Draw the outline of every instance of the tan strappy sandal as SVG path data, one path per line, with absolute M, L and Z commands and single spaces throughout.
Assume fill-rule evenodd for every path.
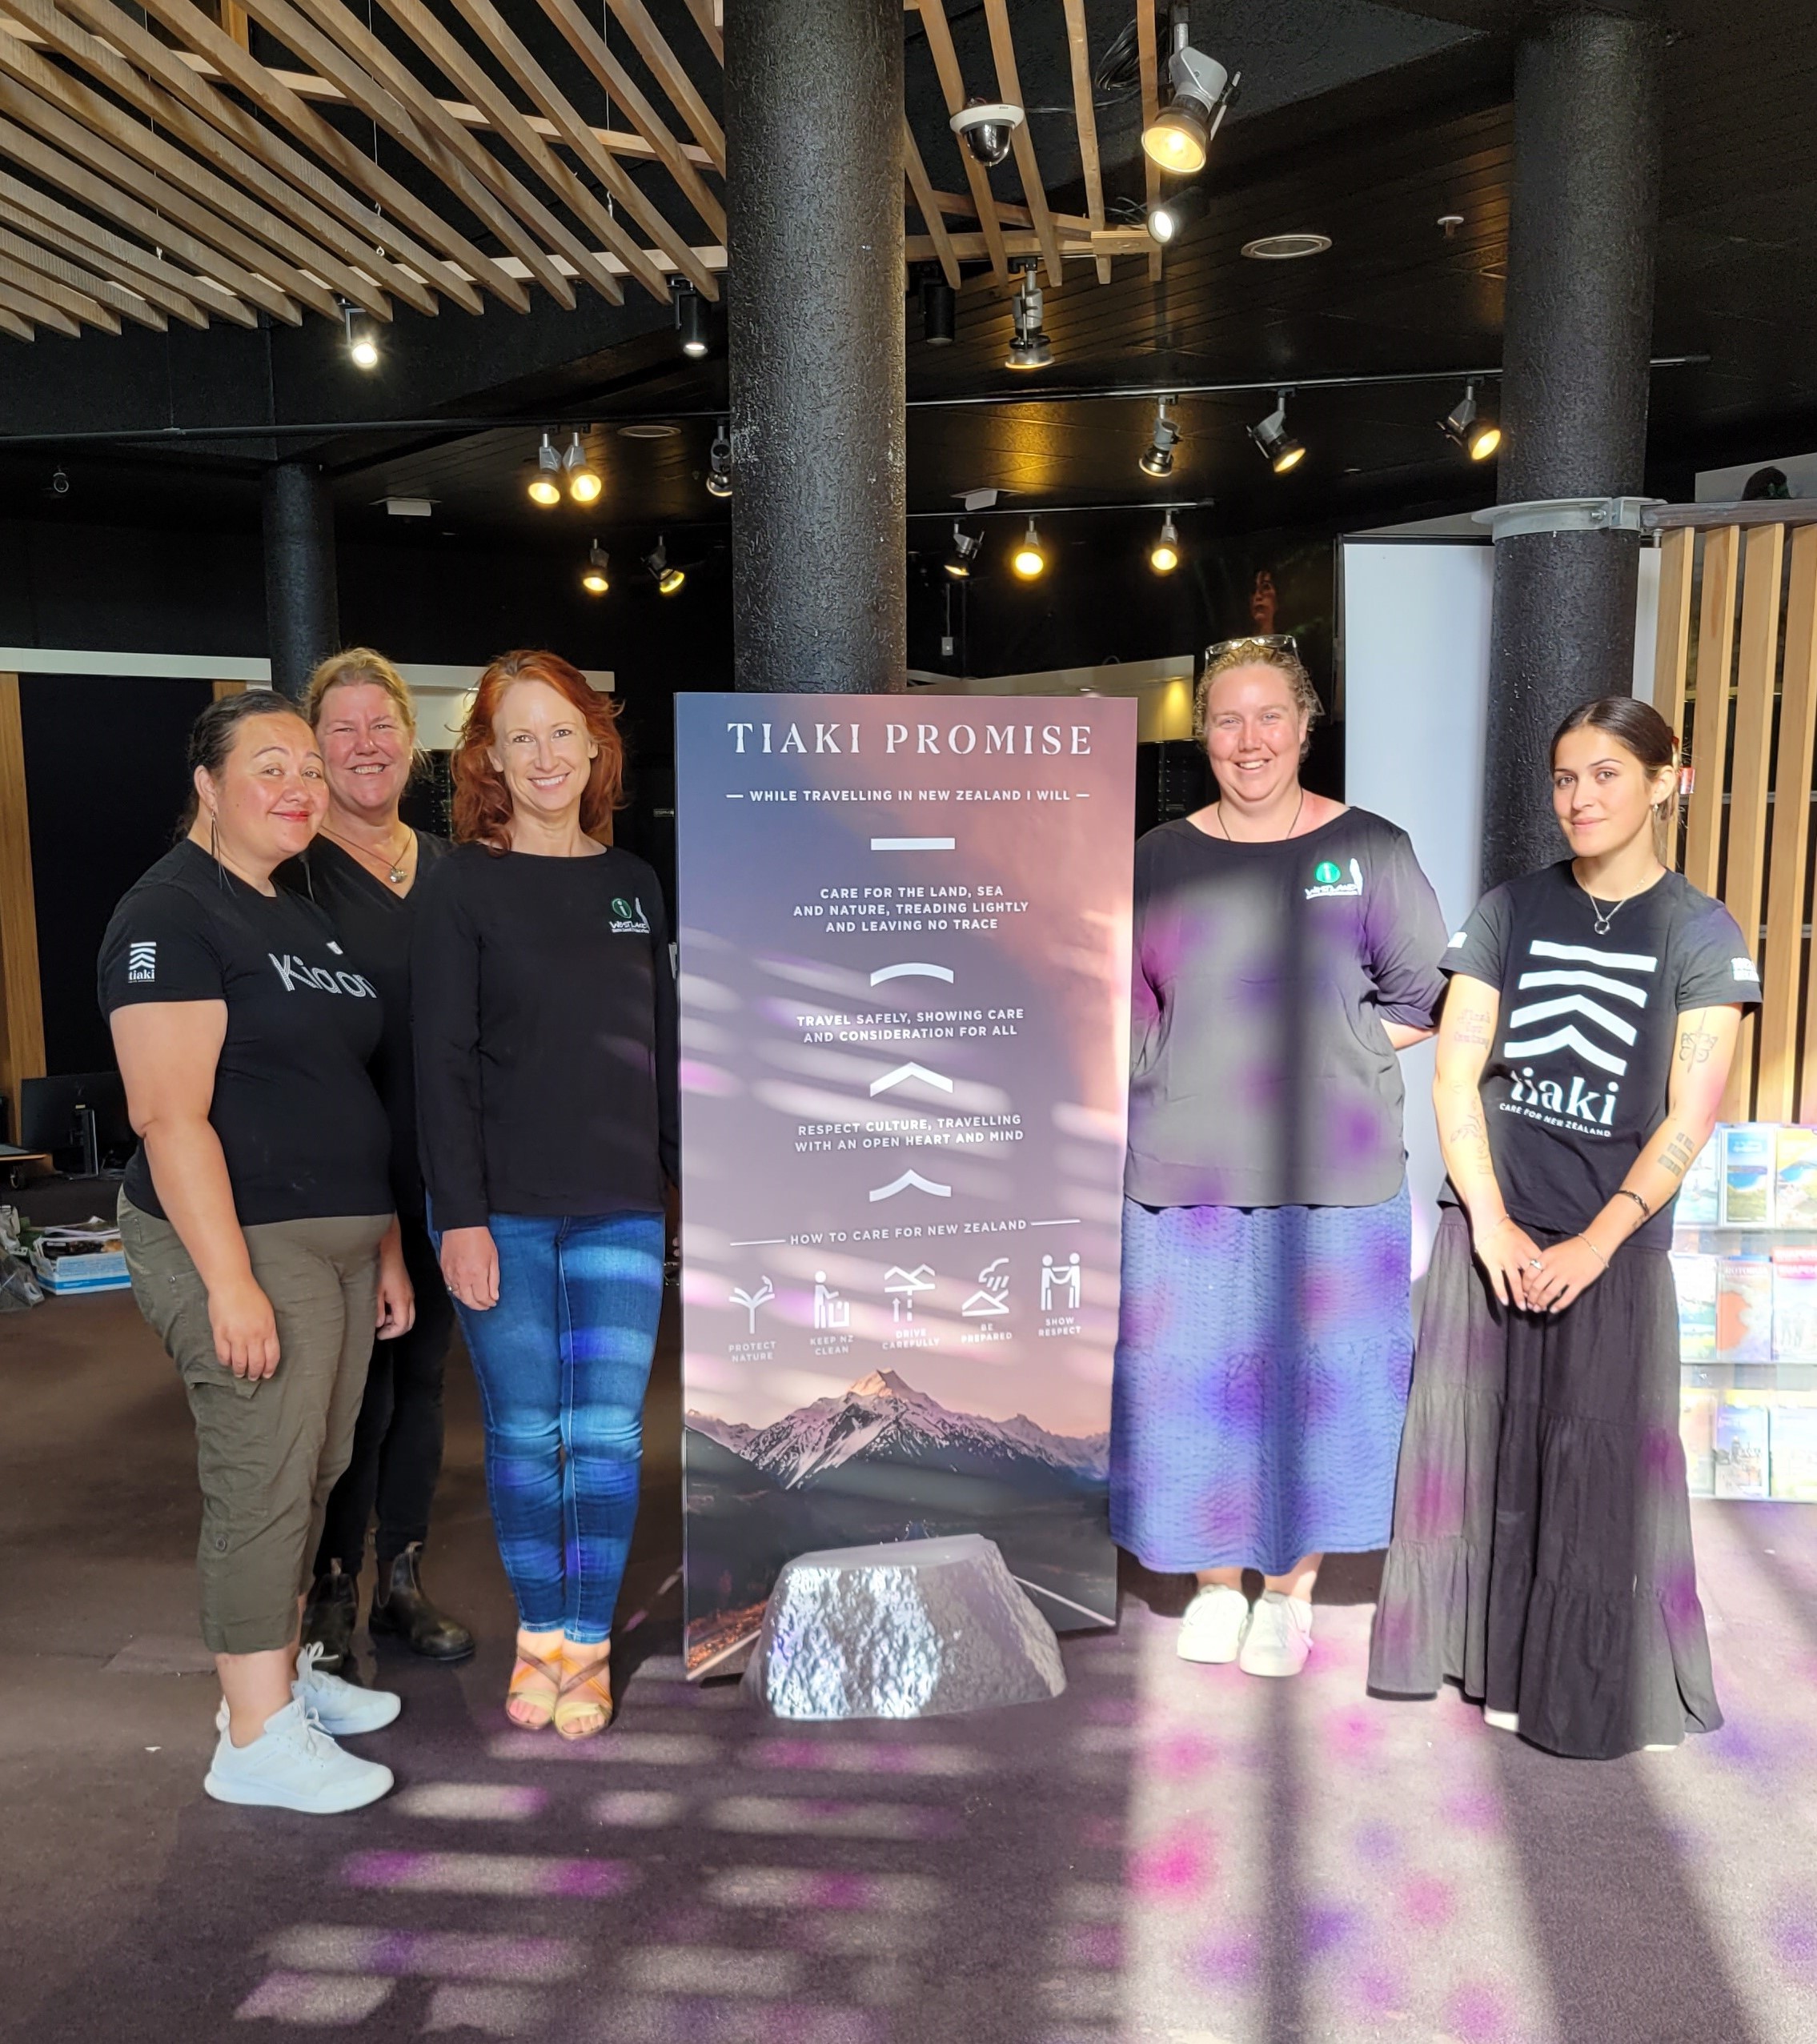
M 552 1713 L 556 1730 L 562 1738 L 574 1741 L 600 1735 L 611 1722 L 614 1705 L 609 1684 L 609 1654 L 580 1667 L 568 1661 L 565 1652 L 561 1658 L 564 1674 Z
M 507 1689 L 506 1702 L 507 1719 L 518 1729 L 533 1731 L 547 1728 L 553 1720 L 564 1683 L 564 1671 L 560 1657 L 552 1662 L 519 1648 Z M 519 1703 L 528 1705 L 541 1713 L 531 1721 L 515 1716 L 511 1706 Z

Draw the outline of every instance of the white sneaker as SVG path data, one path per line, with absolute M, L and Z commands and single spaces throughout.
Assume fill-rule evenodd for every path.
M 364 1689 L 317 1666 L 324 1650 L 319 1642 L 304 1645 L 299 1653 L 291 1694 L 318 1718 L 323 1730 L 335 1738 L 375 1731 L 395 1721 L 401 1709 L 401 1699 L 395 1693 Z
M 1253 1612 L 1241 1646 L 1238 1663 L 1243 1672 L 1253 1675 L 1282 1678 L 1295 1675 L 1303 1669 L 1310 1653 L 1313 1611 L 1309 1600 L 1290 1597 L 1279 1592 L 1265 1591 Z
M 312 1814 L 336 1814 L 371 1803 L 391 1790 L 394 1778 L 390 1769 L 347 1753 L 326 1733 L 299 1700 L 267 1719 L 260 1737 L 244 1747 L 235 1747 L 224 1728 L 203 1787 L 214 1799 L 235 1805 L 275 1807 Z
M 1203 1664 L 1226 1664 L 1236 1658 L 1249 1622 L 1249 1601 L 1241 1591 L 1223 1585 L 1201 1587 L 1184 1613 L 1177 1641 L 1177 1653 L 1181 1659 Z
M 1485 1705 L 1482 1711 L 1483 1721 L 1490 1728 L 1518 1734 L 1520 1728 L 1518 1713 L 1503 1711 L 1490 1708 Z
M 316 1720 L 323 1731 L 336 1738 L 375 1731 L 391 1723 L 399 1714 L 402 1700 L 394 1693 L 368 1690 L 323 1671 L 316 1665 L 324 1649 L 314 1642 L 300 1650 L 291 1694 Z M 223 1697 L 215 1718 L 217 1731 L 226 1731 L 230 1721 L 229 1705 Z

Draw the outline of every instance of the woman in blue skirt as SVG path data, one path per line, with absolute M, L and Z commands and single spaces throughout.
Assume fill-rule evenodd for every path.
M 1312 1589 L 1324 1554 L 1386 1546 L 1410 1369 L 1410 1234 L 1398 1052 L 1431 1034 L 1446 935 L 1436 900 L 1403 832 L 1379 817 L 1306 791 L 1298 777 L 1318 699 L 1290 646 L 1239 641 L 1208 663 L 1199 697 L 1217 800 L 1145 835 L 1137 848 L 1132 1072 L 1111 1469 L 1113 1534 L 1149 1568 L 1198 1578 L 1177 1641 L 1181 1657 L 1280 1677 L 1298 1673 L 1310 1652 Z M 1261 1573 L 1265 1591 L 1252 1611 L 1241 1586 L 1245 1568 Z

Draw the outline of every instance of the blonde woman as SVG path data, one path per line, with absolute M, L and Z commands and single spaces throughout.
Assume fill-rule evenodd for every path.
M 1324 1553 L 1370 1551 L 1386 1541 L 1410 1361 L 1410 1234 L 1398 1052 L 1430 1033 L 1445 933 L 1436 900 L 1404 832 L 1385 820 L 1306 790 L 1298 777 L 1318 699 L 1291 648 L 1250 639 L 1213 660 L 1201 682 L 1205 743 L 1218 793 L 1212 804 L 1147 833 L 1137 846 L 1132 1075 L 1123 1224 L 1123 1294 L 1113 1390 L 1110 1511 L 1113 1537 L 1151 1569 L 1198 1578 L 1177 1641 L 1180 1657 L 1277 1678 L 1298 1673 L 1310 1651 L 1313 1586 Z M 1245 1568 L 1264 1575 L 1265 1593 L 1252 1610 L 1241 1588 Z
M 391 1127 L 391 1174 L 404 1257 L 415 1290 L 416 1321 L 407 1335 L 375 1345 L 351 1460 L 328 1504 L 306 1618 L 306 1633 L 331 1671 L 343 1669 L 359 1620 L 358 1584 L 369 1524 L 376 1513 L 376 1575 L 369 1628 L 433 1661 L 459 1661 L 475 1650 L 471 1631 L 435 1606 L 422 1585 L 421 1561 L 443 1457 L 443 1375 L 454 1328 L 453 1311 L 427 1230 L 418 1145 L 412 1048 L 409 956 L 419 880 L 451 848 L 446 840 L 403 824 L 399 809 L 415 763 L 415 708 L 404 680 L 382 654 L 359 647 L 339 653 L 314 671 L 303 706 L 322 754 L 328 802 L 319 832 L 306 852 L 279 876 L 327 912 L 351 964 L 380 990 L 384 1029 L 372 1071 Z

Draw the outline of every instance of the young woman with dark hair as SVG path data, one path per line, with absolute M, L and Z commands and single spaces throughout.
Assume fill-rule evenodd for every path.
M 1755 965 L 1733 917 L 1663 863 L 1677 786 L 1674 734 L 1649 705 L 1614 697 L 1582 704 L 1561 724 L 1551 750 L 1554 811 L 1573 856 L 1490 892 L 1450 943 L 1434 1090 L 1449 1183 L 1426 1292 L 1397 1487 L 1394 1526 L 1372 1640 L 1370 1687 L 1385 1695 L 1429 1696 L 1451 1679 L 1494 1724 L 1558 1755 L 1599 1759 L 1670 1745 L 1721 1724 L 1695 1578 L 1679 1406 L 1679 1321 L 1670 1259 L 1673 1204 L 1685 1172 L 1714 1129 L 1744 1008 L 1759 1001 Z
M 642 1408 L 661 1304 L 665 1185 L 677 1176 L 676 990 L 659 883 L 651 868 L 608 843 L 624 767 L 612 703 L 552 652 L 507 654 L 485 671 L 452 761 L 457 848 L 423 883 L 412 952 L 419 1117 L 430 1221 L 482 1392 L 489 1497 L 520 1622 L 507 1710 L 515 1724 L 582 1738 L 603 1731 L 612 1710 L 607 1670 L 611 1625 L 638 1504 Z
M 375 1730 L 398 1715 L 398 1697 L 351 1686 L 320 1668 L 317 1648 L 299 1649 L 299 1613 L 328 1495 L 347 1461 L 373 1345 L 407 1333 L 414 1312 L 389 1184 L 387 1116 L 366 1068 L 381 1036 L 381 1003 L 373 984 L 351 966 L 323 909 L 273 883 L 273 872 L 310 844 L 329 805 L 323 763 L 310 726 L 281 695 L 253 691 L 215 702 L 199 717 L 190 742 L 192 793 L 182 839 L 121 900 L 98 961 L 100 989 L 140 1147 L 125 1174 L 118 1219 L 136 1302 L 178 1368 L 194 1418 L 203 1509 L 199 1550 L 202 1628 L 224 1691 L 207 1793 L 226 1802 L 329 1814 L 360 1806 L 387 1792 L 390 1770 L 340 1749 L 335 1737 Z

